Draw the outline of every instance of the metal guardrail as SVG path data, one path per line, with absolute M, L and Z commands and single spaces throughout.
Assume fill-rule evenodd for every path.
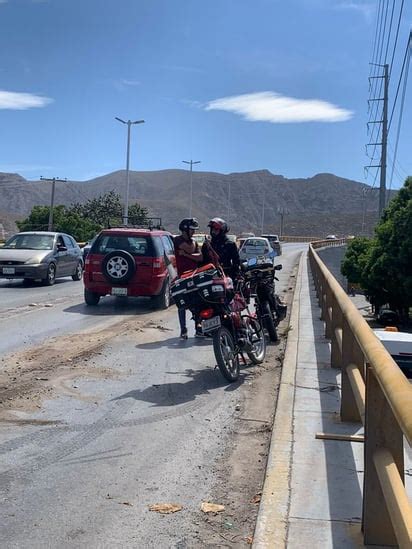
M 362 527 L 365 544 L 378 545 L 398 545 L 402 548 L 412 548 L 412 510 L 404 485 L 404 438 L 412 445 L 412 387 L 397 365 L 315 251 L 317 248 L 345 243 L 338 241 L 320 241 L 309 245 L 310 265 L 325 326 L 325 336 L 331 340 L 331 367 L 342 369 L 341 416 L 342 421 L 358 421 L 364 423 L 364 474 Z
M 319 237 L 317 236 L 280 236 L 279 238 L 281 242 L 308 242 L 319 241 Z

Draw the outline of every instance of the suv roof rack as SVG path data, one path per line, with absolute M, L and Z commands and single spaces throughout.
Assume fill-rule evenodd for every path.
M 120 223 L 119 225 L 118 220 L 114 221 L 108 218 L 107 228 L 111 229 L 114 228 L 139 228 L 153 230 L 165 230 L 162 224 L 162 219 L 159 217 L 149 217 L 143 222 L 134 224 L 132 223 L 126 223 L 128 224 Z

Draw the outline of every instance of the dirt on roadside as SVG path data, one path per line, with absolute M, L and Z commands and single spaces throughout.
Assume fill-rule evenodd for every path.
M 233 548 L 246 548 L 252 545 L 254 532 L 264 480 L 281 375 L 281 371 L 289 328 L 290 312 L 298 265 L 296 265 L 290 277 L 287 294 L 282 298 L 288 306 L 288 316 L 279 326 L 279 342 L 268 345 L 266 359 L 262 365 L 251 368 L 243 385 L 239 389 L 239 402 L 235 409 L 236 417 L 225 455 L 215 464 L 213 469 L 216 479 L 213 495 L 213 503 L 224 505 L 225 509 L 221 512 L 204 514 L 200 511 L 195 524 L 196 547 Z
M 161 321 L 157 322 L 145 320 L 128 319 L 113 324 L 103 329 L 52 338 L 34 348 L 7 355 L 0 360 L 0 423 L 15 423 L 23 421 L 17 416 L 22 412 L 31 412 L 41 407 L 43 400 L 55 397 L 57 393 L 73 393 L 68 381 L 84 376 L 98 378 L 107 378 L 117 375 L 114 370 L 98 367 L 93 358 L 104 353 L 104 349 L 113 338 L 143 331 L 147 328 L 162 328 Z M 83 396 L 77 398 L 88 398 Z

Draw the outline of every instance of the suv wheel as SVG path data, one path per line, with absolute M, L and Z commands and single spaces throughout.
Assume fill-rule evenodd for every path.
M 96 293 L 86 289 L 84 291 L 84 297 L 86 304 L 91 306 L 95 306 L 99 303 L 100 299 L 100 295 Z
M 170 284 L 168 279 L 167 278 L 162 289 L 161 293 L 157 296 L 154 297 L 154 302 L 156 307 L 161 309 L 165 309 L 169 308 L 171 299 L 170 290 Z
M 129 253 L 123 250 L 116 250 L 109 253 L 104 257 L 102 264 L 102 271 L 107 280 L 112 283 L 127 283 L 133 275 L 136 269 L 136 265 L 133 256 Z

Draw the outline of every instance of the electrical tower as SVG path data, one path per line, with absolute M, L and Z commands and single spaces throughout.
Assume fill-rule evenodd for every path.
M 368 103 L 375 102 L 383 102 L 382 116 L 382 120 L 372 120 L 367 123 L 369 124 L 377 124 L 382 125 L 381 138 L 381 142 L 376 142 L 368 143 L 366 147 L 373 146 L 375 152 L 377 146 L 381 147 L 380 163 L 378 164 L 366 166 L 366 169 L 373 168 L 380 168 L 380 174 L 379 207 L 379 217 L 381 217 L 386 204 L 386 179 L 387 157 L 387 145 L 388 123 L 388 98 L 389 76 L 389 65 L 387 64 L 382 65 L 378 64 L 373 64 L 383 69 L 383 75 L 369 77 L 369 80 L 376 79 L 383 79 L 383 97 L 374 98 L 368 100 Z M 372 158 L 373 161 L 374 152 Z

